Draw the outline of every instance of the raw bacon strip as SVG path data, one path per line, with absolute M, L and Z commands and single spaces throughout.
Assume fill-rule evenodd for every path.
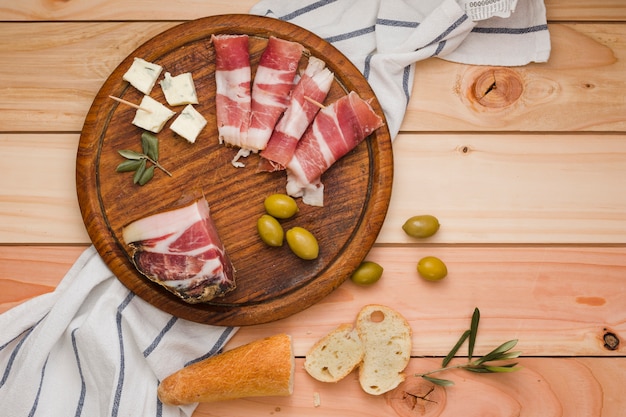
M 310 57 L 307 67 L 293 90 L 288 108 L 277 124 L 270 138 L 266 148 L 259 154 L 264 158 L 269 160 L 274 170 L 284 169 L 293 155 L 299 140 L 320 109 L 319 106 L 306 99 L 307 97 L 321 104 L 325 99 L 334 79 L 334 74 L 326 68 L 323 61 L 314 57 Z
M 352 92 L 319 111 L 313 122 L 299 142 L 293 157 L 287 165 L 287 194 L 296 197 L 303 197 L 303 203 L 319 206 L 323 206 L 323 188 L 321 182 L 321 176 L 333 163 L 346 154 L 379 127 L 383 125 L 383 119 L 376 114 L 368 103 L 359 97 L 357 93 Z
M 216 55 L 216 68 L 215 72 L 216 88 L 216 114 L 219 142 L 238 147 L 245 142 L 250 120 L 251 104 L 251 71 L 247 35 L 212 35 L 211 40 L 214 46 Z
M 204 302 L 223 295 L 235 288 L 235 271 L 222 243 L 211 217 L 208 204 L 204 198 L 190 205 L 170 211 L 159 213 L 136 221 L 123 228 L 123 239 L 131 248 L 133 262 L 138 270 L 149 279 L 161 285 L 187 302 L 192 303 Z
M 252 99 L 250 124 L 247 137 L 241 147 L 254 152 L 262 151 L 267 144 L 274 128 L 279 118 L 285 110 L 288 104 L 291 92 L 294 87 L 294 80 L 304 48 L 298 43 L 270 37 L 267 45 L 261 56 L 252 88 Z

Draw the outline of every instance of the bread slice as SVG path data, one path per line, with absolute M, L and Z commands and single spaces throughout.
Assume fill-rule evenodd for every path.
M 200 402 L 212 402 L 247 397 L 272 396 L 287 396 L 292 394 L 295 372 L 295 364 L 291 336 L 284 334 L 273 336 L 258 340 L 195 363 L 183 368 L 164 379 L 158 387 L 158 397 L 164 404 L 179 405 Z
M 362 361 L 364 354 L 364 348 L 356 330 L 352 324 L 341 324 L 317 342 L 306 355 L 304 366 L 306 371 L 314 378 L 323 382 L 336 382 L 342 379 L 352 372 Z
M 359 313 L 356 320 L 356 328 L 364 346 L 365 352 L 363 360 L 359 368 L 359 381 L 363 390 L 371 395 L 380 395 L 395 388 L 405 379 L 404 370 L 409 362 L 412 345 L 410 325 L 403 316 L 391 308 L 381 305 L 367 305 Z

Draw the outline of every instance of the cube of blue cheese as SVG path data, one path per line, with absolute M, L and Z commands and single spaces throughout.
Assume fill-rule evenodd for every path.
M 170 73 L 166 72 L 164 75 L 164 79 L 159 82 L 161 86 L 166 100 L 169 105 L 174 106 L 189 104 L 198 104 L 197 96 L 193 79 L 191 73 L 185 73 L 172 77 Z
M 183 109 L 181 113 L 170 126 L 173 131 L 184 138 L 190 143 L 194 143 L 202 129 L 204 128 L 207 123 L 206 119 L 190 104 Z
M 132 65 L 123 76 L 123 80 L 127 81 L 134 87 L 146 95 L 150 94 L 150 93 L 162 71 L 162 67 L 160 65 L 148 62 L 140 58 L 135 57 Z
M 139 105 L 140 109 L 136 111 L 135 116 L 132 122 L 135 125 L 141 128 L 158 134 L 163 128 L 166 122 L 175 115 L 175 112 L 171 110 L 159 102 L 153 99 L 149 96 L 145 95 Z

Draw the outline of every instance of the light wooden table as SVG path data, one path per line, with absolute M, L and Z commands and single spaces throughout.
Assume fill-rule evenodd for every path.
M 385 267 L 384 277 L 375 287 L 361 288 L 347 282 L 317 305 L 282 321 L 240 329 L 228 347 L 282 331 L 293 335 L 298 365 L 295 394 L 288 398 L 249 399 L 199 406 L 194 416 L 340 415 L 415 416 L 622 416 L 626 407 L 626 356 L 626 97 L 626 3 L 620 0 L 546 0 L 553 51 L 549 63 L 506 69 L 466 66 L 433 59 L 418 63 L 412 99 L 400 134 L 394 143 L 395 173 L 392 198 L 385 224 L 368 258 Z M 99 87 L 119 62 L 141 43 L 180 22 L 213 14 L 246 12 L 256 0 L 234 1 L 179 0 L 160 3 L 133 0 L 49 1 L 3 1 L 0 10 L 0 306 L 2 312 L 32 297 L 52 290 L 90 242 L 83 225 L 76 198 L 74 174 L 76 150 L 83 120 Z M 479 355 L 509 339 L 518 338 L 524 370 L 508 375 L 474 375 L 459 370 L 447 375 L 458 384 L 423 397 L 429 387 L 418 378 L 409 378 L 408 395 L 373 397 L 361 392 L 354 374 L 334 386 L 315 382 L 301 368 L 305 353 L 314 342 L 339 323 L 352 321 L 359 309 L 370 302 L 391 305 L 407 317 L 412 326 L 414 347 L 409 372 L 436 367 L 468 324 L 473 308 L 480 307 L 482 318 L 476 350 Z M 497 80 L 518 79 L 524 87 L 520 98 L 499 108 L 496 95 L 481 104 L 472 98 L 471 86 L 487 74 L 495 74 Z M 400 229 L 406 218 L 420 213 L 434 213 L 442 222 L 441 232 L 427 241 L 414 243 Z M 439 283 L 427 283 L 416 277 L 415 264 L 424 255 L 440 256 L 449 265 L 449 277 Z M 320 393 L 321 407 L 314 407 L 313 393 Z M 613 350 L 607 347 L 610 340 L 620 342 Z

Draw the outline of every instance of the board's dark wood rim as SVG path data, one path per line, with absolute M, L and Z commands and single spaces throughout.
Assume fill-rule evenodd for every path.
M 92 242 L 113 273 L 131 290 L 143 299 L 166 312 L 191 321 L 217 325 L 244 326 L 277 320 L 299 312 L 319 301 L 344 282 L 365 257 L 374 243 L 384 220 L 390 200 L 393 175 L 393 161 L 389 131 L 386 126 L 380 128 L 366 140 L 372 174 L 369 179 L 367 205 L 361 213 L 357 228 L 352 233 L 349 244 L 326 266 L 316 279 L 273 300 L 236 306 L 215 304 L 187 304 L 138 274 L 120 243 L 116 241 L 104 215 L 104 203 L 95 187 L 99 182 L 98 164 L 101 138 L 117 105 L 107 95 L 123 92 L 127 85 L 121 82 L 123 74 L 136 55 L 148 60 L 155 59 L 163 49 L 161 39 L 168 39 L 167 49 L 177 48 L 195 40 L 219 33 L 238 33 L 267 38 L 273 36 L 299 42 L 325 59 L 329 68 L 335 73 L 336 79 L 346 91 L 354 90 L 363 96 L 372 97 L 371 105 L 378 114 L 384 117 L 381 107 L 365 78 L 351 62 L 334 47 L 316 35 L 296 25 L 266 17 L 234 14 L 206 17 L 178 25 L 149 40 L 134 51 L 114 70 L 97 94 L 86 118 L 78 147 L 76 173 L 77 193 L 82 216 Z

